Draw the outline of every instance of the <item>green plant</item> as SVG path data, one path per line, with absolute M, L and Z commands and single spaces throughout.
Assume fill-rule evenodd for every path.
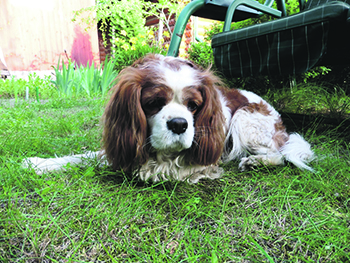
M 191 60 L 197 64 L 203 66 L 201 67 L 207 68 L 212 65 L 214 65 L 214 61 L 213 54 L 210 44 L 204 41 L 203 42 L 193 43 L 191 43 L 191 45 L 188 51 L 188 55 L 189 55 L 188 59 Z
M 59 57 L 58 64 L 57 62 L 57 67 L 52 66 L 55 72 L 55 77 L 57 78 L 51 82 L 56 86 L 56 87 L 60 94 L 64 94 L 68 96 L 72 96 L 73 92 L 74 82 L 74 74 L 75 66 L 73 62 L 69 61 L 67 67 L 66 66 L 64 62 L 64 60 Z M 60 66 L 60 62 L 61 64 L 62 62 L 61 67 Z
M 138 0 L 123 0 L 119 1 L 107 0 L 98 0 L 96 5 L 79 10 L 74 12 L 73 22 L 81 19 L 83 23 L 89 27 L 99 24 L 103 39 L 105 45 L 110 45 L 113 57 L 125 56 L 125 51 L 132 50 L 136 51 L 140 46 L 135 39 L 143 38 L 142 43 L 153 45 L 156 43 L 160 49 L 163 49 L 164 38 L 169 38 L 172 33 L 170 26 L 170 22 L 180 11 L 184 4 L 183 1 L 168 1 L 162 0 L 154 2 Z M 167 31 L 163 31 L 161 25 L 158 29 L 158 37 L 156 40 L 153 33 L 152 39 L 145 39 L 150 29 L 145 26 L 146 17 L 154 16 L 158 18 L 160 22 L 166 26 Z M 83 13 L 95 12 L 97 16 L 90 16 Z M 150 30 L 157 30 L 155 28 Z
M 95 65 L 93 61 L 91 65 L 87 64 L 86 66 L 82 66 L 82 64 L 79 68 L 78 67 L 74 73 L 74 78 L 73 82 L 76 88 L 76 93 L 80 94 L 83 93 L 88 95 L 86 96 L 90 96 L 98 94 L 100 91 L 100 72 L 98 68 L 95 68 Z
M 118 43 L 119 41 L 115 42 L 116 39 L 121 39 L 128 43 L 131 38 L 140 34 L 144 34 L 146 33 L 144 25 L 145 23 L 145 18 L 143 14 L 143 1 L 139 0 L 123 0 L 119 1 L 107 0 L 100 0 L 94 5 L 74 12 L 73 22 L 74 21 L 81 19 L 84 24 L 90 27 L 99 23 L 103 39 L 106 45 L 107 43 L 107 37 L 110 37 L 113 50 L 117 50 L 122 47 Z M 84 13 L 95 13 L 95 16 L 88 16 Z
M 239 29 L 256 24 L 257 24 L 269 21 L 274 19 L 276 19 L 271 16 L 267 15 L 263 15 L 261 16 L 256 18 L 252 18 L 237 22 L 233 23 L 231 28 L 234 29 Z M 287 14 L 287 15 L 291 15 L 300 11 L 299 5 L 299 1 L 297 0 L 289 0 L 285 2 L 285 3 Z M 277 9 L 277 8 L 276 0 L 273 5 L 273 8 Z M 264 0 L 259 0 L 260 3 L 264 3 L 266 1 Z
M 30 74 L 29 73 L 28 80 L 29 93 L 30 97 L 32 97 L 36 96 L 36 92 L 38 88 L 39 96 L 42 99 L 47 99 L 57 95 L 57 93 L 54 87 L 51 82 L 52 77 L 47 75 L 43 78 L 40 78 L 35 72 Z
M 328 70 L 327 74 L 320 74 L 315 78 L 308 78 L 307 81 L 309 83 L 315 83 L 316 85 L 320 83 L 325 87 L 332 91 L 334 86 L 339 87 L 345 91 L 348 96 L 350 93 L 350 66 L 338 65 L 333 65 L 328 67 L 327 68 Z
M 305 83 L 308 82 L 309 79 L 314 79 L 322 75 L 324 75 L 328 74 L 331 70 L 331 69 L 324 66 L 320 66 L 309 70 L 301 75 L 305 76 L 304 77 L 304 81 Z
M 221 32 L 222 32 L 223 26 L 223 22 L 213 22 L 210 26 L 205 28 L 205 32 L 204 37 L 205 41 L 210 42 L 211 42 L 212 36 Z
M 173 33 L 171 29 L 171 27 L 170 23 L 173 18 L 178 16 L 180 12 L 184 7 L 187 1 L 185 0 L 176 1 L 170 0 L 172 1 L 166 0 L 159 0 L 155 2 L 149 1 L 144 1 L 144 16 L 146 17 L 150 17 L 154 16 L 158 18 L 160 22 L 161 23 L 165 25 L 167 29 L 166 33 L 171 37 Z M 162 36 L 164 32 L 163 32 L 161 27 L 159 27 L 158 30 L 158 36 Z M 157 43 L 160 44 L 162 43 Z
M 113 60 L 114 64 L 115 70 L 119 71 L 128 66 L 129 66 L 138 59 L 150 53 L 162 54 L 165 55 L 166 53 L 166 49 L 151 42 L 146 42 L 148 41 L 144 40 L 144 36 L 140 35 L 140 36 L 132 38 L 131 41 L 133 42 L 131 47 L 126 45 L 124 46 L 127 48 L 122 48 L 115 52 Z
M 102 69 L 102 75 L 100 75 L 100 90 L 103 96 L 104 95 L 105 95 L 115 83 L 119 71 L 115 69 L 115 61 L 113 60 L 109 60 L 107 57 L 104 62 L 103 69 L 101 65 L 100 72 Z
M 63 60 L 60 68 L 60 58 L 56 67 L 53 67 L 55 71 L 56 80 L 51 81 L 56 87 L 60 94 L 70 97 L 75 96 L 86 96 L 90 97 L 102 94 L 102 95 L 106 94 L 111 87 L 113 85 L 118 73 L 114 68 L 114 61 L 106 59 L 103 65 L 99 68 L 95 66 L 94 62 L 85 66 L 75 67 L 73 62 L 69 61 L 67 67 Z
M 28 80 L 26 80 L 21 78 L 17 78 L 13 76 L 7 79 L 0 79 L 0 98 L 15 98 L 16 100 L 20 99 L 24 99 L 26 96 L 26 90 L 28 87 L 29 94 L 29 98 L 36 98 L 36 93 L 38 89 L 39 95 L 39 99 L 46 99 L 51 98 L 57 96 L 57 92 L 51 82 L 51 76 L 45 76 L 44 78 L 40 78 L 35 72 L 28 75 Z

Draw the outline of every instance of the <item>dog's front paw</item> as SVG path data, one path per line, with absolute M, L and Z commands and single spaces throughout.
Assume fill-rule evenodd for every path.
M 218 166 L 213 166 L 215 165 L 205 168 L 204 170 L 193 173 L 189 179 L 187 180 L 191 183 L 198 183 L 199 180 L 203 178 L 216 179 L 220 177 L 224 173 L 224 169 Z
M 262 164 L 253 156 L 248 156 L 250 157 L 243 157 L 240 162 L 238 166 L 241 171 L 250 170 Z

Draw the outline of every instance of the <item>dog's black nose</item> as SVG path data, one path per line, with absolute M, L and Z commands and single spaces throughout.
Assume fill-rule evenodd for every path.
M 177 134 L 181 134 L 185 132 L 188 126 L 186 119 L 182 118 L 175 118 L 168 121 L 167 124 L 168 129 Z

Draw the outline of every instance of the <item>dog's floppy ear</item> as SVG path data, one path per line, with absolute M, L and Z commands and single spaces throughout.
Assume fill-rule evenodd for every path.
M 224 132 L 224 118 L 218 92 L 215 87 L 215 81 L 218 79 L 212 75 L 209 71 L 204 72 L 202 77 L 203 81 L 203 85 L 199 89 L 203 98 L 203 105 L 195 115 L 195 135 L 194 142 L 190 150 L 190 154 L 192 162 L 201 165 L 208 165 L 217 163 L 221 156 L 223 151 L 225 135 Z
M 104 129 L 103 134 L 103 147 L 108 161 L 112 164 L 113 168 L 117 170 L 122 169 L 126 171 L 130 171 L 140 165 L 144 164 L 148 158 L 148 153 L 145 146 L 147 137 L 147 122 L 146 117 L 142 109 L 140 100 L 141 94 L 143 75 L 143 71 L 135 67 L 127 67 L 119 75 L 117 84 L 111 90 L 111 97 L 105 109 L 103 120 Z

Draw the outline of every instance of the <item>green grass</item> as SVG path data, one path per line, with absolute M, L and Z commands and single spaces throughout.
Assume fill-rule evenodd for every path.
M 102 99 L 54 99 L 41 103 L 17 103 L 10 105 L 3 99 L 0 103 L 0 262 L 350 262 L 350 200 L 349 196 L 350 174 L 349 143 L 331 128 L 318 134 L 312 129 L 304 131 L 305 137 L 314 145 L 318 159 L 311 164 L 317 170 L 315 174 L 297 169 L 290 164 L 280 167 L 265 167 L 251 171 L 241 172 L 237 169 L 238 163 L 234 162 L 224 166 L 226 173 L 220 180 L 203 180 L 194 185 L 182 182 L 165 182 L 153 184 L 128 179 L 120 172 L 116 173 L 107 168 L 99 168 L 95 161 L 88 167 L 70 167 L 66 170 L 39 175 L 21 167 L 22 158 L 35 156 L 52 157 L 98 150 L 100 146 L 101 131 L 100 122 L 104 103 Z
M 51 83 L 51 76 L 47 76 L 43 79 L 39 77 L 36 73 L 33 73 L 28 76 L 28 80 L 18 79 L 13 76 L 8 79 L 4 79 L 0 78 L 0 99 L 9 98 L 14 98 L 16 102 L 17 102 L 26 97 L 26 88 L 28 88 L 28 96 L 30 99 L 41 100 L 45 100 L 53 97 L 57 97 L 57 89 Z
M 300 83 L 291 88 L 284 88 L 277 90 L 270 90 L 266 96 L 267 100 L 272 103 L 275 107 L 287 112 L 291 112 L 307 114 L 322 114 L 328 117 L 337 119 L 348 118 L 350 113 L 350 99 L 346 91 L 341 88 L 336 86 L 331 89 L 321 85 L 305 83 Z

